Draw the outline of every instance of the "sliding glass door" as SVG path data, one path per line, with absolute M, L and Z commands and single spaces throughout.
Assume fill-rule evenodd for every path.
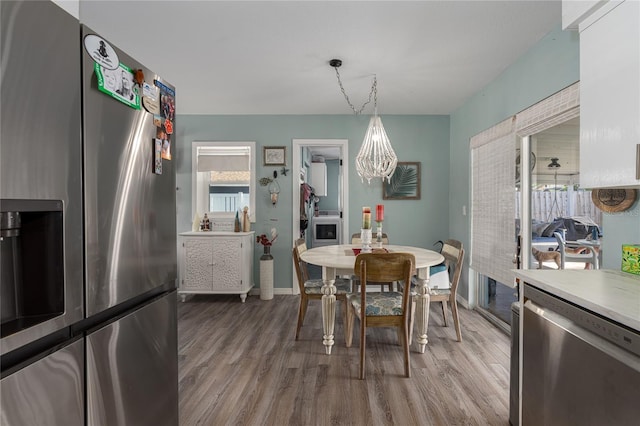
M 591 190 L 580 187 L 579 140 L 579 83 L 575 83 L 471 139 L 472 170 L 473 174 L 472 183 L 472 240 L 471 267 L 477 274 L 478 304 L 481 311 L 493 318 L 508 324 L 511 320 L 511 304 L 518 300 L 518 284 L 511 269 L 559 269 L 561 265 L 557 232 L 569 239 L 589 238 L 589 234 L 602 235 L 601 214 L 591 200 Z M 504 184 L 496 185 L 489 181 L 483 181 L 482 172 L 493 164 L 475 162 L 479 146 L 485 143 L 495 144 L 503 136 L 511 142 L 500 146 L 500 158 L 506 152 L 514 158 L 515 170 L 511 175 L 513 180 L 513 195 L 510 201 L 494 199 L 493 203 L 510 203 L 514 215 L 499 220 L 498 230 L 492 228 L 486 236 L 478 231 L 487 219 L 493 212 L 474 200 L 486 200 L 485 193 L 504 191 Z M 497 241 L 492 236 L 496 231 L 513 239 L 484 249 L 483 241 Z M 585 268 L 585 262 L 565 263 L 565 268 Z M 505 246 L 511 250 L 510 266 L 506 264 Z M 495 261 L 491 268 L 484 267 L 483 260 Z M 505 130 L 511 122 L 513 128 Z

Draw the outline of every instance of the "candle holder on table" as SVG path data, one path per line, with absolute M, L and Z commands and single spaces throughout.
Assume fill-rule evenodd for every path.
M 362 228 L 364 229 L 361 229 L 361 241 L 362 247 L 361 252 L 364 253 L 368 253 L 372 252 L 372 246 L 371 248 L 372 240 L 372 230 L 371 228 L 367 229 Z
M 382 228 L 382 221 L 378 221 L 377 224 L 376 248 L 382 248 L 383 244 L 383 240 L 382 235 L 383 235 Z

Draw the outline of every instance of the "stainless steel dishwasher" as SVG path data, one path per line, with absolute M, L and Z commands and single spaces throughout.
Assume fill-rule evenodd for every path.
M 640 336 L 638 332 L 526 284 L 524 290 L 525 303 L 521 313 L 524 318 L 523 346 L 522 425 L 637 425 L 640 418 Z

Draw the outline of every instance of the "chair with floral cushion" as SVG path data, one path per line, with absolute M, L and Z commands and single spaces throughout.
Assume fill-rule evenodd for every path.
M 445 259 L 444 264 L 448 272 L 450 279 L 450 289 L 432 289 L 430 292 L 430 303 L 441 302 L 442 306 L 443 318 L 444 325 L 447 326 L 447 319 L 448 315 L 447 302 L 451 304 L 452 315 L 457 338 L 460 343 L 462 339 L 456 298 L 458 285 L 462 269 L 464 258 L 464 250 L 463 245 L 460 241 L 449 239 L 444 242 L 441 252 Z
M 449 239 L 443 242 L 441 253 L 445 260 L 441 265 L 431 266 L 430 271 L 431 281 L 434 281 L 434 276 L 446 277 L 449 281 L 449 288 L 438 288 L 430 284 L 430 288 L 429 292 L 430 298 L 430 303 L 436 303 L 440 302 L 442 306 L 443 320 L 445 327 L 448 326 L 448 308 L 447 303 L 450 303 L 457 340 L 462 342 L 461 330 L 456 300 L 458 283 L 460 278 L 464 259 L 464 250 L 463 245 L 460 241 Z M 413 324 L 413 317 L 410 322 Z M 415 280 L 411 282 L 415 285 Z
M 305 317 L 309 300 L 321 300 L 323 295 L 321 289 L 323 283 L 323 279 L 310 279 L 306 262 L 302 261 L 300 256 L 307 250 L 306 244 L 304 239 L 298 239 L 295 243 L 292 255 L 300 292 L 300 300 L 297 325 L 295 339 L 298 340 L 300 331 Z M 345 323 L 347 315 L 346 296 L 351 290 L 351 280 L 343 278 L 336 278 L 335 282 L 336 290 L 336 299 L 341 300 L 344 304 L 343 308 Z
M 402 292 L 393 291 L 385 292 L 366 292 L 367 282 L 386 282 L 399 281 L 410 282 L 412 276 L 415 272 L 415 256 L 407 253 L 362 253 L 357 256 L 354 271 L 360 280 L 360 292 L 350 294 L 347 299 L 348 313 L 345 332 L 347 343 L 347 347 L 351 347 L 354 321 L 357 316 L 360 321 L 360 364 L 359 375 L 360 379 L 365 379 L 365 361 L 366 327 L 395 327 L 398 333 L 398 337 L 404 350 L 404 368 L 406 377 L 410 377 L 409 340 L 409 324 L 411 316 L 412 302 L 410 291 L 410 286 L 406 286 Z

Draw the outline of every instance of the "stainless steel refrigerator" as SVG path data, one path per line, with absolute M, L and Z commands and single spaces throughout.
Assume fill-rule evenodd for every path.
M 129 425 L 178 424 L 175 187 L 175 162 L 161 157 L 162 140 L 170 140 L 176 111 L 162 111 L 165 102 L 155 98 L 171 93 L 171 108 L 175 107 L 173 86 L 50 2 L 1 1 L 2 137 L 0 144 L 0 201 L 2 290 L 0 424 Z M 135 103 L 146 95 L 149 109 Z M 162 151 L 164 158 L 172 154 L 170 145 Z M 116 70 L 102 69 L 100 60 Z M 85 43 L 87 36 L 98 44 Z

